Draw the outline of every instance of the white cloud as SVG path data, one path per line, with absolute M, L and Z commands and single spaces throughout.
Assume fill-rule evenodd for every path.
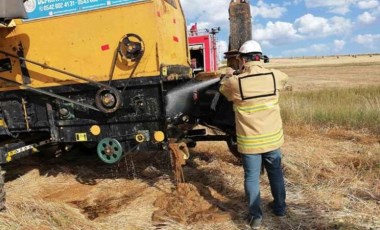
M 274 22 L 270 21 L 264 27 L 262 26 L 253 27 L 254 29 L 253 34 L 253 38 L 261 42 L 264 46 L 268 47 L 293 43 L 301 40 L 310 39 L 323 38 L 331 36 L 342 35 L 348 34 L 351 31 L 353 24 L 350 19 L 347 19 L 343 17 L 333 17 L 328 19 L 321 17 L 317 17 L 311 14 L 307 14 L 295 20 L 294 24 L 287 22 L 278 21 Z M 317 52 L 317 47 L 314 47 L 313 52 Z
M 197 27 L 198 31 L 201 30 L 210 29 L 212 27 L 210 23 L 208 22 L 197 22 Z M 194 24 L 190 24 L 188 25 L 187 26 L 187 30 L 189 31 Z
M 307 14 L 295 20 L 295 27 L 300 33 L 308 36 L 317 37 L 326 37 L 332 35 L 346 34 L 351 30 L 352 26 L 351 20 L 341 17 L 333 17 L 328 19 L 321 17 L 317 17 L 311 14 Z
M 329 48 L 328 45 L 324 44 L 315 44 L 311 46 L 310 49 L 310 50 L 314 52 L 321 53 L 328 51 Z
M 255 17 L 260 16 L 264 18 L 274 18 L 274 19 L 282 17 L 283 15 L 287 10 L 285 7 L 282 7 L 276 4 L 268 4 L 263 1 L 264 0 L 259 0 L 253 7 L 251 4 L 251 8 L 252 16 Z
M 270 21 L 271 22 L 268 22 L 264 28 L 255 28 L 254 26 L 253 38 L 258 41 L 263 42 L 268 46 L 273 45 L 278 45 L 290 43 L 302 39 L 302 36 L 298 34 L 294 27 L 293 28 L 293 24 L 285 22 L 278 21 L 274 23 Z
M 218 60 L 223 60 L 224 58 L 224 53 L 228 51 L 228 45 L 226 41 L 222 40 L 218 41 L 217 44 Z
M 376 17 L 374 16 L 370 13 L 366 11 L 367 12 L 365 12 L 362 14 L 358 16 L 358 20 L 363 23 L 366 24 L 370 24 L 374 22 L 375 20 L 376 22 Z
M 353 40 L 357 43 L 366 47 L 374 49 L 379 47 L 374 45 L 380 43 L 380 34 L 368 34 L 360 35 L 362 34 L 358 35 L 353 39 Z
M 221 0 L 214 0 L 210 3 L 206 4 L 204 0 L 180 0 L 185 13 L 186 19 L 187 17 L 188 22 L 206 22 L 213 26 L 219 26 L 228 27 L 228 20 L 229 16 L 228 15 L 229 1 Z
M 261 42 L 261 46 L 269 48 L 273 47 L 273 46 L 269 41 L 265 40 Z
M 297 5 L 303 1 L 304 0 L 295 0 L 291 1 L 285 1 L 283 4 L 283 6 L 286 6 Z
M 379 6 L 379 1 L 377 0 L 366 0 L 362 1 L 359 1 L 358 3 L 358 7 L 361 9 L 365 9 L 365 10 L 369 9 L 373 9 Z
M 329 24 L 327 19 L 320 17 L 315 17 L 314 15 L 310 14 L 306 14 L 300 18 L 296 19 L 295 24 L 298 29 L 299 32 L 306 34 L 313 34 L 322 32 L 327 29 L 330 30 L 329 28 Z
M 293 4 L 296 5 L 297 5 L 303 1 L 304 0 L 293 0 Z
M 329 12 L 344 15 L 351 11 L 350 10 L 351 5 L 355 4 L 358 1 L 356 0 L 332 0 L 334 1 L 328 0 L 305 0 L 306 7 L 309 8 L 314 8 L 323 7 L 328 8 Z
M 344 40 L 334 40 L 334 49 L 336 52 L 341 51 L 344 47 L 346 43 Z

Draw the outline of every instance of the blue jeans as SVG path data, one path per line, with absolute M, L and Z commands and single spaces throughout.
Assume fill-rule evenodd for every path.
M 243 163 L 244 171 L 244 182 L 245 192 L 248 199 L 249 209 L 249 216 L 256 218 L 262 218 L 262 211 L 260 207 L 260 175 L 262 162 L 267 172 L 270 184 L 271 190 L 272 195 L 274 199 L 273 206 L 273 210 L 274 214 L 278 215 L 282 215 L 285 213 L 286 205 L 285 201 L 286 197 L 285 187 L 283 174 L 281 164 L 281 153 L 280 149 L 278 149 L 273 151 L 261 154 L 242 154 Z

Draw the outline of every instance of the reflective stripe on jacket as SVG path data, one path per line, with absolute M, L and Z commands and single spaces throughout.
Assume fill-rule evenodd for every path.
M 287 82 L 288 76 L 282 72 L 277 70 L 270 70 L 263 68 L 261 62 L 254 61 L 245 63 L 243 73 L 239 75 L 227 76 L 221 80 L 221 84 L 220 91 L 228 100 L 234 102 L 238 151 L 244 154 L 258 154 L 267 152 L 280 148 L 284 141 L 284 138 L 279 103 L 279 90 L 283 88 Z

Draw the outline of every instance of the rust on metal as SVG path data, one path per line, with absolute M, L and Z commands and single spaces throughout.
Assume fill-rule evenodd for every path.
M 252 39 L 252 27 L 251 16 L 250 5 L 248 0 L 231 0 L 229 8 L 230 31 L 229 44 L 229 48 L 227 54 L 226 52 L 227 64 L 228 66 L 234 69 L 238 69 L 238 63 L 237 61 L 238 51 L 242 44 L 247 41 Z

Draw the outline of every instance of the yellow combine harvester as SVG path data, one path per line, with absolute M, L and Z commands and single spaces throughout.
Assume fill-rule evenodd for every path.
M 105 151 L 113 140 L 132 139 L 141 142 L 149 142 L 156 146 L 165 139 L 166 126 L 164 102 L 165 90 L 171 87 L 169 83 L 191 78 L 191 70 L 188 63 L 187 49 L 186 26 L 181 6 L 177 0 L 116 0 L 112 1 L 94 0 L 27 0 L 25 4 L 27 19 L 12 19 L 3 15 L 0 31 L 0 135 L 13 137 L 33 133 L 46 134 L 49 141 L 65 143 L 82 142 L 98 142 L 105 138 L 116 137 L 106 143 Z M 3 161 L 9 161 L 18 155 L 3 154 Z M 16 0 L 1 0 L 14 9 Z M 104 155 L 104 159 L 113 162 L 113 155 Z M 16 16 L 25 17 L 21 14 Z
M 42 145 L 57 144 L 67 149 L 79 142 L 97 146 L 97 153 L 101 160 L 107 163 L 117 163 L 126 153 L 137 150 L 171 150 L 187 154 L 186 146 L 194 146 L 196 141 L 207 140 L 230 140 L 230 135 L 206 136 L 204 130 L 192 130 L 193 126 L 199 123 L 216 125 L 226 132 L 233 130 L 231 124 L 226 122 L 225 116 L 216 109 L 210 110 L 210 103 L 215 94 L 200 94 L 176 89 L 194 81 L 189 63 L 187 44 L 186 24 L 179 0 L 26 0 L 0 0 L 0 163 L 6 163 L 38 151 Z M 0 210 L 4 204 L 3 177 L 0 175 Z M 178 143 L 173 148 L 172 142 Z

